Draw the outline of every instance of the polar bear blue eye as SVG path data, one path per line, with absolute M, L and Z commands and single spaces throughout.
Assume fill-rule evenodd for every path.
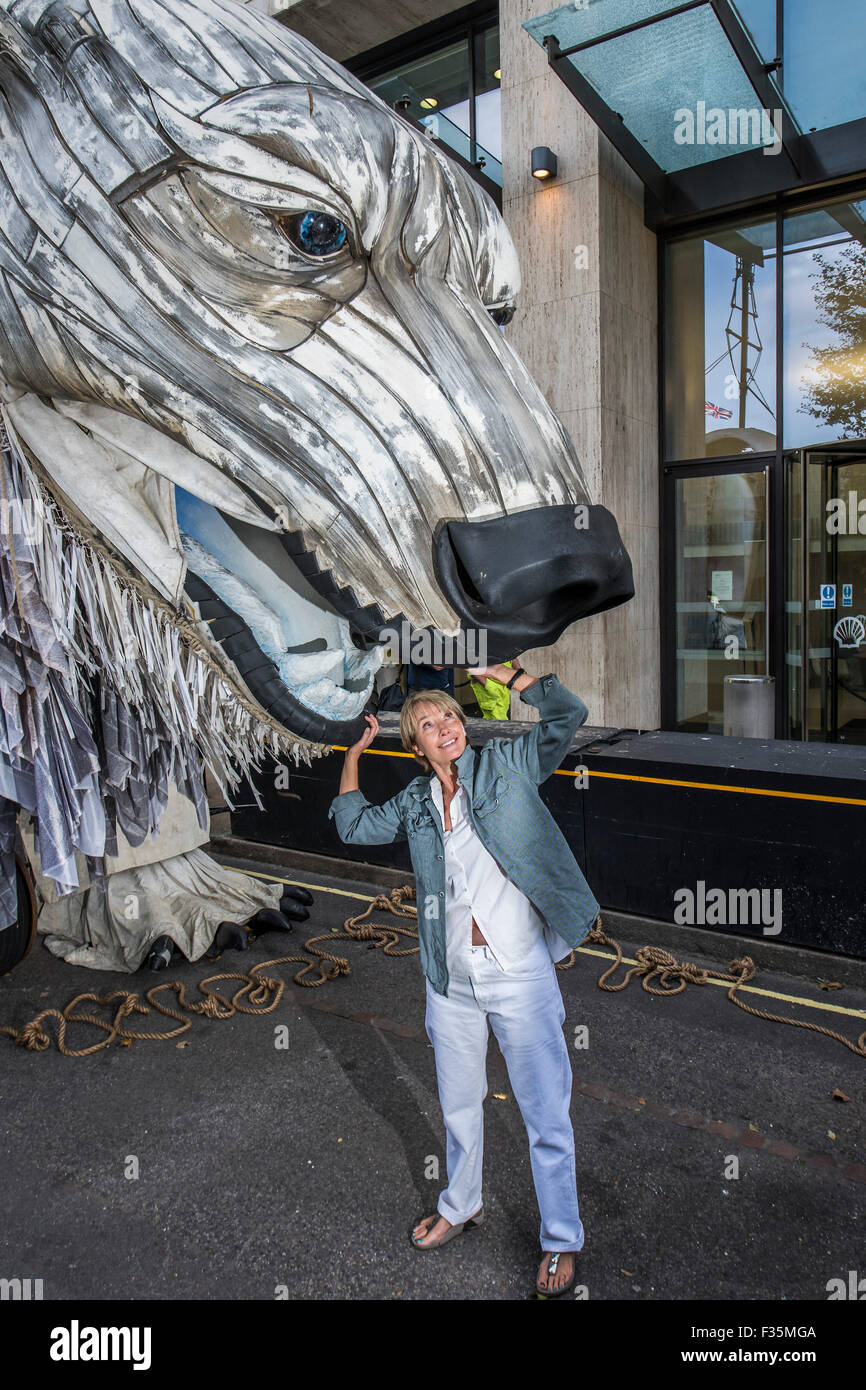
M 348 234 L 345 224 L 336 216 L 323 212 L 309 210 L 309 211 L 280 219 L 281 226 L 292 243 L 297 249 L 310 256 L 321 257 L 332 255 L 341 250 L 347 244 Z

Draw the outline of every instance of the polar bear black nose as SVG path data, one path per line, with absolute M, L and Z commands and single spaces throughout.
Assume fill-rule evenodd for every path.
M 434 564 L 441 589 L 460 617 L 463 629 L 486 629 L 488 661 L 504 660 L 530 648 L 551 645 L 572 622 L 629 601 L 634 595 L 632 567 L 612 514 L 603 506 L 565 504 L 533 509 L 483 521 L 445 522 L 438 528 L 434 544 Z

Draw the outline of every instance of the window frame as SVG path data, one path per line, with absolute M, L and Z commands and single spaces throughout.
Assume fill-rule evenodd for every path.
M 365 84 L 403 62 L 427 56 L 461 38 L 466 39 L 469 67 L 469 82 L 470 160 L 443 144 L 442 148 L 493 198 L 500 212 L 502 208 L 502 188 L 474 163 L 478 159 L 476 129 L 477 75 L 483 63 L 483 38 L 489 30 L 500 26 L 499 5 L 487 0 L 462 8 L 352 58 L 342 60 L 342 65 Z M 426 129 L 410 117 L 404 117 L 421 130 Z
M 767 540 L 770 547 L 768 606 L 770 673 L 775 676 L 776 736 L 782 738 L 789 725 L 788 693 L 785 672 L 785 598 L 790 556 L 788 531 L 789 493 L 786 459 L 802 446 L 785 443 L 783 411 L 785 359 L 784 326 L 784 259 L 781 253 L 785 220 L 804 212 L 866 197 L 866 171 L 855 178 L 796 194 L 768 196 L 711 218 L 692 217 L 666 234 L 657 236 L 657 262 L 659 317 L 657 368 L 658 376 L 658 430 L 660 547 L 659 552 L 659 636 L 661 729 L 676 729 L 676 549 L 675 482 L 678 477 L 749 471 L 767 466 L 770 470 L 770 513 L 767 519 Z M 666 453 L 665 372 L 668 336 L 667 307 L 667 247 L 674 242 L 755 223 L 772 217 L 775 221 L 776 267 L 776 352 L 775 373 L 776 447 L 768 451 L 686 459 L 669 458 Z M 831 450 L 837 446 L 832 442 L 804 447 Z

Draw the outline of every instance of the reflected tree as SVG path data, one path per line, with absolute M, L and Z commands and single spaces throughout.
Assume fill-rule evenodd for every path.
M 815 378 L 804 391 L 802 412 L 811 415 L 844 436 L 856 438 L 866 436 L 866 245 L 853 243 L 845 247 L 834 259 L 816 252 L 813 258 L 818 268 L 813 276 L 816 321 L 831 330 L 836 338 L 836 342 L 819 348 L 805 343 L 812 353 Z

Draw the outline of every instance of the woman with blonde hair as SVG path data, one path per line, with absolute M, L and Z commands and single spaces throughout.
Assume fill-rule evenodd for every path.
M 381 806 L 373 806 L 358 788 L 358 758 L 378 734 L 378 720 L 367 714 L 368 730 L 346 753 L 340 788 L 328 811 L 345 843 L 385 843 L 407 838 L 416 879 L 420 960 L 426 979 L 426 1029 L 435 1051 L 438 1088 L 446 1131 L 448 1184 L 435 1211 L 411 1231 L 414 1248 L 429 1251 L 482 1223 L 483 1101 L 487 1093 L 486 1058 L 489 1021 L 499 1042 L 529 1139 L 532 1174 L 539 1207 L 542 1259 L 534 1285 L 539 1294 L 558 1297 L 575 1286 L 575 1256 L 585 1243 L 576 1190 L 574 1139 L 569 1113 L 573 1074 L 562 1029 L 565 1013 L 554 965 L 584 940 L 600 910 L 564 837 L 537 790 L 559 764 L 589 711 L 552 673 L 535 679 L 520 668 L 496 664 L 471 669 L 474 678 L 499 680 L 539 710 L 539 722 L 517 738 L 495 737 L 476 750 L 467 740 L 463 710 L 445 691 L 427 690 L 410 693 L 400 711 L 401 741 L 426 772 Z

